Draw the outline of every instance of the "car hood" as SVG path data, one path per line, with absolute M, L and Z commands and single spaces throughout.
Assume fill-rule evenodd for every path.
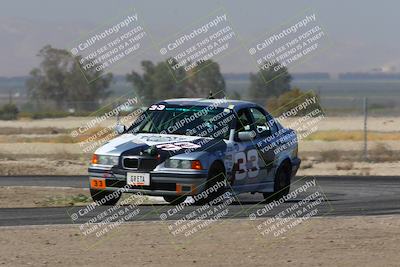
M 138 134 L 131 134 L 127 133 L 111 140 L 96 150 L 94 154 L 103 155 L 112 155 L 116 156 L 127 155 L 138 155 L 149 147 L 164 144 L 173 144 L 183 142 L 188 142 L 196 145 L 197 148 L 193 148 L 189 150 L 184 148 L 177 150 L 170 150 L 162 148 L 157 148 L 158 153 L 162 155 L 168 155 L 167 157 L 187 152 L 204 151 L 209 151 L 212 149 L 213 151 L 222 150 L 227 147 L 224 141 L 220 139 L 215 139 L 207 137 L 161 134 L 146 134 L 142 133 Z

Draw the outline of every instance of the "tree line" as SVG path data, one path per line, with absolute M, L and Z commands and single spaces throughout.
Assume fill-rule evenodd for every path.
M 113 73 L 104 73 L 91 68 L 93 71 L 85 71 L 84 76 L 78 64 L 82 57 L 70 54 L 67 50 L 54 48 L 48 45 L 40 50 L 38 54 L 41 60 L 40 65 L 32 70 L 27 81 L 28 95 L 32 102 L 43 103 L 53 101 L 57 107 L 62 108 L 68 103 L 74 103 L 73 108 L 77 110 L 94 110 L 113 93 L 109 88 L 113 80 Z M 169 98 L 186 97 L 207 97 L 210 92 L 216 97 L 226 96 L 226 84 L 218 63 L 211 60 L 200 62 L 191 71 L 186 71 L 182 68 L 174 70 L 175 76 L 171 73 L 167 60 L 156 63 L 147 60 L 141 62 L 141 71 L 135 70 L 126 75 L 126 81 L 131 84 L 137 95 L 141 97 L 143 102 Z M 292 77 L 289 73 L 287 68 L 275 63 L 249 76 L 250 84 L 247 90 L 247 97 L 257 102 L 264 101 L 265 106 L 265 99 L 277 97 L 291 90 L 290 84 Z M 240 98 L 240 94 L 234 93 L 227 96 L 231 98 Z

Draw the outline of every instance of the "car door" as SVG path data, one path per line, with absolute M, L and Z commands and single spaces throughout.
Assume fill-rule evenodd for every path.
M 254 140 L 240 140 L 238 134 L 240 132 L 251 132 L 255 133 L 254 123 L 249 108 L 238 110 L 237 115 L 235 130 L 235 144 L 236 150 L 234 154 L 234 185 L 239 185 L 253 184 L 258 182 L 259 174 L 259 157 L 256 149 Z
M 277 127 L 275 121 L 271 116 L 262 109 L 257 107 L 249 108 L 252 118 L 253 122 L 253 128 L 255 129 L 256 135 L 254 139 L 255 147 L 257 151 L 259 159 L 259 177 L 258 181 L 262 183 L 265 182 L 270 182 L 274 180 L 274 168 L 276 156 L 275 153 L 275 148 L 277 136 L 276 137 Z

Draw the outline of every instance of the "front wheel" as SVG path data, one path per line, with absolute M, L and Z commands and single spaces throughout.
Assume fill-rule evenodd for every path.
M 102 190 L 90 189 L 90 193 L 93 200 L 94 201 L 100 205 L 109 206 L 111 205 L 112 206 L 116 204 L 119 200 L 122 194 L 120 192 L 114 191 L 108 191 Z
M 211 166 L 206 184 L 204 191 L 194 196 L 195 204 L 199 205 L 203 205 L 213 200 L 222 195 L 226 192 L 226 187 L 227 183 L 225 177 L 225 173 L 224 168 L 221 163 L 216 163 Z

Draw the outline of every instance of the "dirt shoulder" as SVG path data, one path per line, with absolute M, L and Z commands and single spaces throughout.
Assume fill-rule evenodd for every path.
M 89 166 L 88 159 L 86 163 L 82 160 L 52 160 L 45 158 L 29 158 L 23 159 L 19 158 L 21 159 L 3 160 L 0 161 L 0 176 L 20 176 L 29 175 L 87 175 L 88 166 Z
M 398 175 L 398 171 L 400 162 L 374 162 L 376 163 L 368 162 L 353 162 L 349 161 L 327 162 L 314 162 L 306 160 L 302 162 L 301 169 L 298 171 L 297 176 L 318 176 L 329 175 L 352 176 L 389 176 Z
M 16 186 L 0 186 L 0 208 L 19 208 L 42 207 L 70 206 L 85 205 L 92 202 L 90 196 L 89 189 L 86 189 L 63 187 Z
M 33 120 L 31 119 L 22 119 L 15 121 L 8 121 L 0 120 L 0 128 L 6 128 L 10 127 L 15 128 L 40 128 L 51 127 L 63 129 L 73 129 L 84 125 L 94 119 L 94 117 L 67 117 L 65 118 L 54 118 Z M 343 130 L 347 131 L 354 130 L 363 130 L 364 117 L 362 116 L 337 117 L 333 116 L 329 116 L 320 122 L 319 126 L 319 130 Z M 398 131 L 400 128 L 400 117 L 387 116 L 383 117 L 368 117 L 368 124 L 371 129 L 378 129 L 385 132 L 390 131 Z M 105 126 L 114 125 L 116 121 L 115 117 L 104 121 L 99 126 Z M 282 123 L 289 125 L 297 118 L 289 118 Z
M 0 186 L 0 208 L 24 208 L 47 207 L 57 207 L 80 206 L 84 206 L 93 203 L 90 193 L 88 188 L 55 187 L 24 186 Z M 161 197 L 143 196 L 142 204 L 166 203 Z M 130 196 L 127 194 L 123 194 L 121 201 Z
M 385 157 L 385 159 L 373 160 L 369 163 L 363 163 L 361 158 L 364 145 L 362 141 L 363 117 L 328 117 L 320 122 L 317 133 L 322 136 L 299 141 L 299 154 L 303 162 L 299 175 L 392 175 L 397 172 L 397 167 L 400 160 L 399 154 L 400 148 L 400 117 L 368 117 L 368 124 L 370 128 L 380 132 L 370 132 L 368 147 L 369 155 L 374 156 Z M 71 132 L 78 127 L 83 125 L 94 118 L 88 117 L 66 117 L 68 118 L 33 120 L 0 121 L 0 176 L 15 175 L 86 175 L 91 155 L 95 148 L 86 150 L 92 142 L 75 143 L 71 141 Z M 110 119 L 98 126 L 105 127 L 114 124 L 116 120 Z M 351 162 L 353 166 L 341 166 L 347 162 Z M 287 119 L 288 126 L 296 119 Z M 371 138 L 374 134 L 383 135 L 378 138 Z M 336 136 L 339 140 L 329 140 Z
M 300 170 L 298 172 L 298 176 L 323 175 L 365 175 L 388 176 L 394 175 L 398 173 L 399 161 L 389 162 L 362 162 L 340 161 L 332 161 L 322 162 L 313 160 L 303 159 Z M 54 160 L 34 158 L 25 158 L 27 159 L 7 160 L 0 161 L 0 176 L 4 176 L 35 175 L 87 175 L 88 163 L 81 160 Z
M 379 217 L 361 217 L 311 218 L 280 237 L 267 239 L 256 231 L 255 222 L 244 220 L 232 220 L 217 222 L 194 240 L 186 239 L 175 240 L 166 229 L 166 225 L 161 222 L 142 222 L 121 225 L 113 236 L 91 248 L 87 248 L 87 243 L 81 235 L 77 226 L 0 227 L 0 265 L 9 266 L 115 266 L 232 266 L 388 266 L 397 266 L 400 259 L 399 249 L 400 237 L 398 230 L 400 226 L 400 216 L 381 216 Z

